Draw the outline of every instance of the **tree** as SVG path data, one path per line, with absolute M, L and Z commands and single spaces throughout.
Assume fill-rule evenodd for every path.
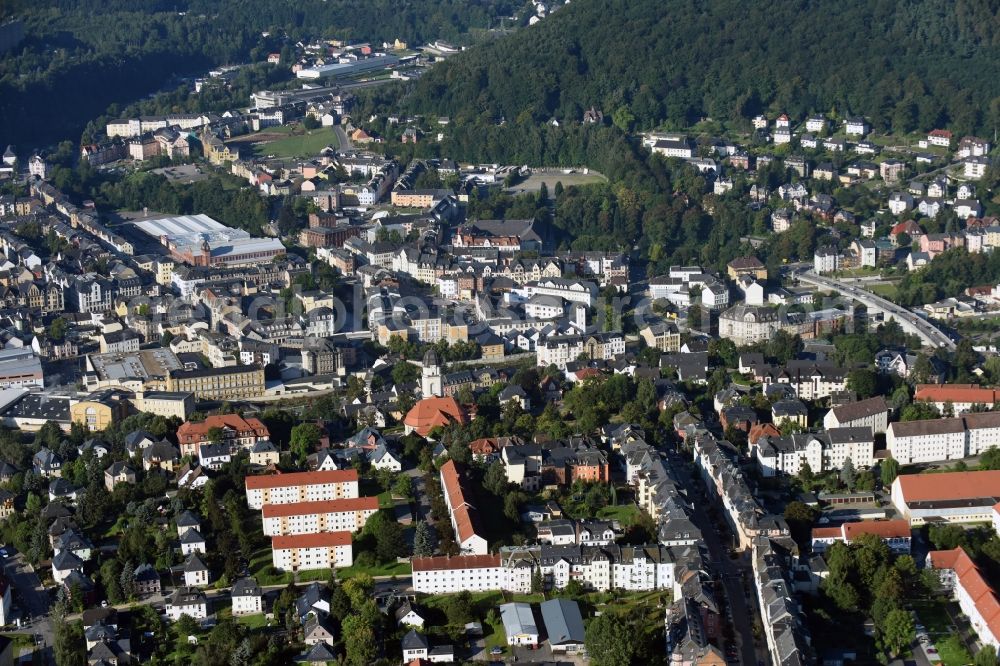
M 847 379 L 847 387 L 851 390 L 858 394 L 859 398 L 867 398 L 875 395 L 877 388 L 877 378 L 875 374 L 871 369 L 865 368 L 860 368 L 849 371 Z
M 493 461 L 487 470 L 483 482 L 483 487 L 492 494 L 498 497 L 503 496 L 508 486 L 508 481 L 506 472 L 506 468 L 501 460 L 498 459 Z
M 810 489 L 815 479 L 814 474 L 808 462 L 803 462 L 798 473 L 797 477 L 806 489 Z
M 890 487 L 899 473 L 899 462 L 890 457 L 880 463 L 880 476 L 883 487 Z
M 290 446 L 292 454 L 300 464 L 304 463 L 309 454 L 313 452 L 320 441 L 322 433 L 318 425 L 309 422 L 296 425 L 292 429 L 290 439 Z
M 785 508 L 784 517 L 789 526 L 793 538 L 801 547 L 810 542 L 810 536 L 811 528 L 817 516 L 817 511 L 801 501 L 794 501 L 788 503 Z
M 373 626 L 362 613 L 356 612 L 347 616 L 342 623 L 342 631 L 347 661 L 354 666 L 367 666 L 374 658 L 376 654 L 376 638 Z M 368 603 L 373 603 L 368 599 Z
M 638 643 L 635 639 L 634 631 L 629 621 L 616 613 L 609 611 L 593 619 L 587 627 L 585 634 L 585 642 L 588 653 L 594 666 L 628 666 L 632 664 L 638 648 Z
M 468 591 L 462 591 L 457 594 L 448 598 L 445 607 L 445 611 L 449 625 L 463 626 L 474 619 L 474 607 L 471 595 Z
M 62 342 L 68 330 L 68 324 L 65 318 L 59 317 L 50 324 L 47 331 L 50 339 L 55 342 Z
M 401 526 L 387 510 L 379 510 L 367 520 L 363 529 L 363 534 L 373 538 L 375 542 L 375 555 L 380 561 L 385 562 L 395 561 L 396 558 L 405 555 L 407 549 Z
M 392 494 L 397 497 L 402 497 L 406 498 L 412 496 L 413 490 L 412 478 L 405 474 L 400 474 L 395 480 L 392 485 Z
M 976 653 L 974 661 L 975 666 L 997 666 L 998 662 L 996 648 L 991 645 L 985 645 Z
M 853 490 L 856 478 L 856 471 L 852 460 L 850 456 L 845 458 L 839 476 L 841 481 L 846 486 L 849 491 Z
M 374 581 L 371 576 L 362 573 L 361 575 L 353 576 L 342 585 L 342 588 L 350 600 L 352 609 L 357 610 L 370 600 L 374 586 Z
M 85 650 L 86 644 L 82 623 L 78 621 L 72 622 L 59 621 L 55 623 L 55 631 L 53 651 L 55 661 L 57 666 L 86 666 L 87 662 Z
M 435 546 L 433 533 L 429 525 L 426 521 L 419 521 L 415 529 L 414 538 L 414 556 L 421 557 L 433 555 Z
M 303 125 L 304 129 L 309 130 L 315 130 L 321 126 L 320 122 L 315 116 L 311 115 L 306 115 L 303 119 Z
M 982 453 L 980 457 L 979 468 L 981 470 L 996 470 L 1000 469 L 1000 448 L 994 446 Z
M 902 609 L 894 609 L 888 613 L 883 624 L 882 635 L 882 644 L 891 656 L 900 654 L 915 640 L 915 630 L 913 618 L 910 612 Z
M 421 371 L 414 363 L 405 362 L 396 363 L 392 369 L 391 376 L 394 384 L 398 386 L 410 383 L 418 380 L 421 376 Z

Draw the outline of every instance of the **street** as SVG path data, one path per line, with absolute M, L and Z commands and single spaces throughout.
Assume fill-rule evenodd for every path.
M 748 601 L 743 583 L 744 575 L 749 576 L 750 564 L 741 557 L 735 561 L 729 557 L 729 548 L 720 537 L 720 530 L 710 519 L 706 511 L 707 501 L 698 501 L 705 497 L 700 483 L 696 484 L 692 476 L 692 468 L 686 460 L 682 463 L 678 454 L 673 454 L 670 459 L 693 505 L 692 520 L 701 531 L 713 565 L 721 579 L 728 603 L 729 612 L 727 617 L 734 629 L 740 650 L 741 662 L 746 666 L 755 666 L 758 660 L 753 633 L 753 618 L 759 615 L 755 601 Z M 725 539 L 732 538 L 726 527 Z
M 54 640 L 54 631 L 49 614 L 52 605 L 50 595 L 42 586 L 39 577 L 25 561 L 19 552 L 6 558 L 3 564 L 4 572 L 13 587 L 13 613 L 15 617 L 28 618 L 25 624 L 19 631 L 42 637 L 46 664 L 51 661 L 51 651 Z M 14 549 L 7 547 L 8 553 Z

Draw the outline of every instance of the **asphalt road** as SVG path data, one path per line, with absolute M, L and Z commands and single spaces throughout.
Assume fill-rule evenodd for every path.
M 35 572 L 23 559 L 22 555 L 19 553 L 5 559 L 3 563 L 4 572 L 13 586 L 14 601 L 13 605 L 15 617 L 30 618 L 19 631 L 42 637 L 45 663 L 52 663 L 51 647 L 54 642 L 54 629 L 49 614 L 52 604 L 49 594 L 42 586 L 39 576 Z
M 797 274 L 797 278 L 802 282 L 832 290 L 861 302 L 871 309 L 880 310 L 895 318 L 905 332 L 918 335 L 924 343 L 932 347 L 942 347 L 949 350 L 955 350 L 956 344 L 952 339 L 935 326 L 912 312 L 864 289 L 832 278 L 816 275 L 812 270 Z
M 756 666 L 758 660 L 753 634 L 753 617 L 760 614 L 755 601 L 748 602 L 743 583 L 743 571 L 749 576 L 750 565 L 742 558 L 733 561 L 729 556 L 729 545 L 734 539 L 726 527 L 724 532 L 711 521 L 706 511 L 708 501 L 715 501 L 714 497 L 701 502 L 703 484 L 695 483 L 692 477 L 692 466 L 686 461 L 680 463 L 679 454 L 671 459 L 693 505 L 692 520 L 702 533 L 715 571 L 720 574 L 731 618 L 726 616 L 734 630 L 740 651 L 741 663 L 745 666 Z

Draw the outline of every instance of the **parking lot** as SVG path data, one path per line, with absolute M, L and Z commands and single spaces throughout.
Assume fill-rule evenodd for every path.
M 209 175 L 205 173 L 200 166 L 193 164 L 187 164 L 183 165 L 173 166 L 155 169 L 151 172 L 166 176 L 171 182 L 183 184 L 189 184 L 207 179 Z

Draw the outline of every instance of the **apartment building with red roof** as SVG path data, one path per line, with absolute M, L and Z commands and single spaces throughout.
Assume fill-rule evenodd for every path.
M 210 442 L 209 432 L 216 428 L 222 431 L 223 441 L 229 444 L 234 451 L 239 448 L 250 450 L 260 440 L 270 438 L 269 430 L 259 419 L 252 417 L 244 418 L 236 414 L 210 415 L 202 422 L 186 422 L 179 427 L 177 431 L 178 442 L 182 456 L 197 456 L 200 444 Z
M 265 504 L 262 508 L 263 533 L 267 536 L 276 536 L 306 534 L 325 532 L 354 532 L 364 527 L 368 519 L 379 510 L 379 501 L 377 497 L 359 497 L 310 502 L 300 502 L 285 504 Z
M 993 521 L 994 507 L 1000 500 L 1000 470 L 899 475 L 891 486 L 891 501 L 898 512 L 914 526 L 934 520 L 958 523 L 979 522 L 989 522 Z
M 927 566 L 938 571 L 943 585 L 950 590 L 982 643 L 1000 649 L 1000 597 L 964 549 L 959 547 L 949 551 L 931 551 L 927 557 Z
M 448 460 L 441 468 L 440 473 L 441 485 L 453 528 L 455 532 L 456 540 L 463 554 L 484 555 L 488 553 L 488 544 L 482 533 L 478 512 L 474 506 L 469 502 L 470 496 L 463 484 L 463 478 L 454 460 Z
M 254 509 L 261 509 L 266 504 L 285 504 L 358 498 L 358 472 L 354 469 L 288 473 L 245 477 L 245 484 L 248 506 Z
M 1000 401 L 1000 390 L 972 384 L 918 384 L 915 390 L 914 401 L 931 403 L 944 415 L 948 409 L 956 416 L 972 410 L 973 406 L 977 405 L 989 408 Z
M 333 569 L 351 566 L 353 562 L 352 536 L 350 532 L 325 532 L 323 533 L 276 536 L 272 537 L 272 562 L 274 567 L 283 571 L 298 571 L 322 569 Z
M 878 521 L 858 521 L 845 523 L 839 526 L 825 527 L 816 527 L 812 529 L 812 548 L 814 552 L 822 553 L 834 543 L 839 541 L 849 545 L 865 534 L 874 534 L 884 541 L 893 551 L 899 554 L 909 554 L 911 549 L 911 529 L 907 520 L 897 519 Z

